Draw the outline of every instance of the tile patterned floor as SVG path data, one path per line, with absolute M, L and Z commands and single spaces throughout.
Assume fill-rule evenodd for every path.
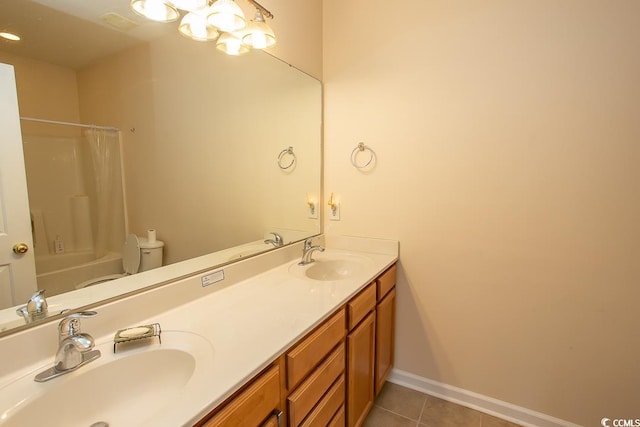
M 365 422 L 364 427 L 519 427 L 518 425 L 426 394 L 401 386 L 387 382 L 383 388 Z

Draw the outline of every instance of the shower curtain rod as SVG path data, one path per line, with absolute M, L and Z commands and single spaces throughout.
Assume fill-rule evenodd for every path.
M 27 117 L 20 117 L 21 120 L 51 124 L 55 124 L 67 126 L 72 126 L 84 128 L 100 129 L 105 130 L 119 131 L 119 129 L 114 127 L 110 127 L 91 125 L 81 124 L 68 122 L 64 122 L 51 120 L 40 119 Z

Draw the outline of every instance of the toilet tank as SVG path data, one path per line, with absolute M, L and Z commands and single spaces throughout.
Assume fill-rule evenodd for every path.
M 140 267 L 138 271 L 139 272 L 150 270 L 162 266 L 164 242 L 159 240 L 149 242 L 147 238 L 141 237 L 139 239 L 139 245 L 141 254 L 140 261 Z

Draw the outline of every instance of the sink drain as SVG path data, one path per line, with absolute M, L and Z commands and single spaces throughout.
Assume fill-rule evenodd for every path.
M 94 423 L 89 427 L 109 427 L 109 424 L 106 422 L 101 421 L 99 422 Z

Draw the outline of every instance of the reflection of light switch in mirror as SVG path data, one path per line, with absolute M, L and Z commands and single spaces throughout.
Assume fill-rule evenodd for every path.
M 308 214 L 307 215 L 309 219 L 318 219 L 318 212 L 319 208 L 318 206 L 318 202 L 310 198 L 308 198 L 306 203 L 307 203 Z
M 340 220 L 340 203 L 335 200 L 333 192 L 328 202 L 329 209 L 328 210 L 328 216 L 329 220 L 333 220 L 336 221 Z

